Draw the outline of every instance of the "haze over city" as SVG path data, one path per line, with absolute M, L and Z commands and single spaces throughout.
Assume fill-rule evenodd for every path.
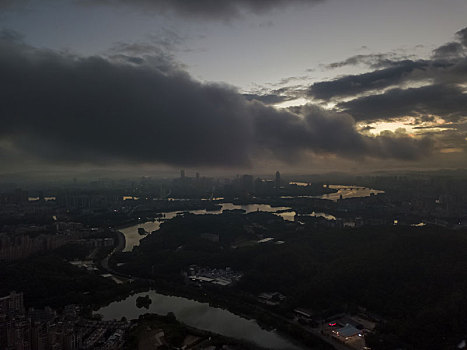
M 467 0 L 0 0 L 0 350 L 445 350 L 467 349 Z

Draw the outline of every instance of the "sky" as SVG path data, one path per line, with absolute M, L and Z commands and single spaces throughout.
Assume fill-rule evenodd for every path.
M 463 0 L 197 0 L 0 0 L 0 173 L 68 169 L 130 169 L 148 171 L 186 168 L 207 171 L 240 171 L 258 173 L 278 169 L 287 172 L 361 171 L 411 169 L 466 168 L 467 158 L 467 2 Z

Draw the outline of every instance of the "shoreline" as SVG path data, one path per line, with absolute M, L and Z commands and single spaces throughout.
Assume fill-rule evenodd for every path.
M 115 302 L 120 302 L 139 294 L 143 295 L 151 292 L 168 297 L 180 298 L 201 304 L 205 304 L 210 308 L 224 311 L 236 316 L 246 321 L 252 321 L 263 331 L 276 335 L 296 346 L 302 349 L 306 349 L 308 345 L 306 340 L 297 339 L 279 327 L 269 325 L 259 317 L 261 312 L 270 319 L 272 318 L 276 319 L 280 316 L 265 309 L 259 310 L 259 306 L 253 305 L 249 305 L 249 311 L 253 306 L 256 310 L 256 315 L 241 311 L 237 308 L 220 301 L 220 296 L 215 296 L 214 300 L 208 297 L 207 293 L 195 295 L 187 290 L 183 291 L 178 288 L 172 289 L 162 288 L 154 286 L 141 290 L 134 290 L 124 298 L 110 302 L 110 303 L 94 311 L 96 314 L 102 308 L 106 307 Z M 296 324 L 291 320 L 283 320 L 284 330 L 289 325 L 296 327 L 302 327 Z M 219 335 L 232 338 L 236 340 L 249 342 L 248 340 L 240 338 L 236 338 L 220 334 L 213 331 L 197 328 L 203 331 L 212 332 Z M 310 332 L 308 335 L 313 337 L 313 339 L 321 339 Z M 159 315 L 157 313 L 148 311 L 148 313 Z M 131 318 L 131 320 L 136 320 L 139 318 Z M 184 323 L 183 319 L 178 321 Z M 256 342 L 255 345 L 260 346 Z

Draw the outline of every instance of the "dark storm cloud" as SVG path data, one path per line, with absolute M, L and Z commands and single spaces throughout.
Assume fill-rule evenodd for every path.
M 350 115 L 328 111 L 316 106 L 308 105 L 299 108 L 299 116 L 284 111 L 272 113 L 272 108 L 258 108 L 254 110 L 257 131 L 256 136 L 259 147 L 273 151 L 276 157 L 283 159 L 288 159 L 296 157 L 296 149 L 311 150 L 317 153 L 325 153 L 336 154 L 344 157 L 359 158 L 367 156 L 379 158 L 392 158 L 408 160 L 414 160 L 430 154 L 433 148 L 433 142 L 428 138 L 415 139 L 403 133 L 388 133 L 375 137 L 365 136 L 359 133 L 356 129 L 354 120 Z
M 222 85 L 198 83 L 175 65 L 168 63 L 157 68 L 147 63 L 130 64 L 110 58 L 96 57 L 83 58 L 46 50 L 38 50 L 25 45 L 18 40 L 0 40 L 0 92 L 2 96 L 0 107 L 0 146 L 5 159 L 5 152 L 16 157 L 57 164 L 95 163 L 100 164 L 120 162 L 193 166 L 247 166 L 252 161 L 269 155 L 289 162 L 305 153 L 329 153 L 344 156 L 414 159 L 430 152 L 429 141 L 425 139 L 414 139 L 404 135 L 377 137 L 363 136 L 357 132 L 353 118 L 348 115 L 326 111 L 310 106 L 301 108 L 296 114 L 286 110 L 278 111 L 257 101 L 249 101 L 232 88 Z M 406 152 L 400 151 L 400 143 L 406 147 Z
M 464 52 L 464 48 L 462 44 L 458 42 L 451 42 L 436 48 L 433 52 L 433 57 L 436 59 L 450 59 L 454 58 L 454 59 L 462 56 Z
M 387 60 L 385 56 L 375 55 L 364 55 L 354 56 L 344 61 L 333 63 L 331 68 L 346 65 L 364 63 L 368 65 L 381 63 L 387 67 L 360 74 L 343 76 L 333 80 L 314 83 L 308 90 L 308 95 L 313 98 L 336 103 L 337 109 L 350 114 L 358 121 L 363 121 L 393 119 L 406 116 L 411 116 L 427 120 L 439 116 L 451 121 L 455 121 L 467 115 L 467 47 L 465 46 L 467 33 L 467 28 L 456 33 L 456 40 L 440 46 L 433 51 L 431 58 L 422 60 Z
M 337 97 L 341 97 L 354 96 L 369 91 L 375 91 L 400 84 L 408 80 L 407 76 L 416 71 L 425 69 L 427 66 L 427 62 L 421 61 L 404 60 L 399 62 L 396 66 L 356 75 L 349 75 L 334 80 L 314 83 L 309 89 L 308 94 L 316 99 L 328 100 Z
M 378 137 L 372 140 L 372 147 L 374 147 L 374 154 L 381 158 L 391 158 L 409 160 L 414 160 L 419 159 L 422 155 L 427 156 L 431 154 L 435 145 L 434 139 L 428 137 L 424 137 L 420 139 L 415 139 L 406 135 L 404 132 L 394 132 L 386 131 L 381 133 Z
M 418 88 L 398 89 L 392 89 L 382 94 L 373 95 L 359 98 L 346 102 L 339 103 L 338 107 L 350 114 L 357 120 L 388 119 L 406 116 L 417 116 L 434 114 L 452 120 L 456 120 L 461 117 L 467 116 L 467 96 L 462 89 L 454 85 L 450 86 L 444 85 L 429 85 Z
M 343 155 L 348 155 L 367 154 L 368 150 L 365 142 L 365 138 L 356 131 L 354 121 L 350 116 L 326 111 L 314 106 L 309 106 L 301 107 L 300 113 L 301 117 L 285 111 L 272 113 L 272 109 L 258 107 L 254 110 L 257 133 L 257 141 L 261 147 L 273 149 L 278 156 L 285 157 L 294 156 L 293 149 L 311 149 L 320 152 L 336 153 Z
M 425 61 L 420 65 L 425 68 L 413 71 L 409 74 L 396 74 L 391 78 L 379 80 L 376 84 L 372 83 L 376 76 L 381 76 L 381 71 L 372 72 L 357 76 L 348 76 L 337 81 L 322 83 L 321 88 L 326 87 L 328 93 L 326 97 L 330 99 L 339 96 L 356 96 L 353 100 L 337 103 L 338 108 L 352 115 L 357 120 L 390 119 L 409 115 L 423 117 L 421 116 L 437 115 L 452 120 L 456 120 L 460 117 L 467 115 L 467 97 L 465 85 L 467 81 L 467 58 L 457 55 L 453 57 L 452 50 L 446 47 L 440 47 L 433 54 L 438 58 L 442 55 L 443 59 L 433 59 L 432 61 Z M 376 85 L 388 88 L 396 85 L 400 86 L 382 92 L 372 87 Z M 403 87 L 418 82 L 423 83 L 422 87 Z M 358 93 L 372 91 L 369 96 L 357 97 Z M 363 83 L 355 85 L 358 80 Z M 320 96 L 324 96 L 322 92 Z
M 241 15 L 245 12 L 251 12 L 259 14 L 278 8 L 303 4 L 311 4 L 325 0 L 91 0 L 75 0 L 79 3 L 114 5 L 123 5 L 130 6 L 148 11 L 167 12 L 172 12 L 185 17 L 219 19 L 228 19 L 237 17 Z
M 220 164 L 228 162 L 233 165 L 244 164 L 248 161 L 249 126 L 243 115 L 246 106 L 242 97 L 230 89 L 214 85 L 202 85 L 190 79 L 186 73 L 175 71 L 162 72 L 145 66 L 133 66 L 116 63 L 99 57 L 81 58 L 70 57 L 52 52 L 36 50 L 10 42 L 2 44 L 0 59 L 0 89 L 3 101 L 0 107 L 1 126 L 0 136 L 13 143 L 14 147 L 22 152 L 52 161 L 93 162 L 122 160 L 127 161 L 179 164 Z

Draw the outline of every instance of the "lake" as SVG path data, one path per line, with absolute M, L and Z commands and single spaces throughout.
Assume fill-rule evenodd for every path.
M 104 320 L 111 320 L 115 319 L 119 320 L 123 317 L 129 319 L 136 319 L 141 315 L 147 313 L 153 313 L 165 315 L 169 312 L 173 312 L 178 320 L 190 326 L 200 329 L 209 331 L 233 338 L 249 341 L 268 349 L 286 349 L 297 350 L 301 348 L 293 344 L 287 339 L 272 331 L 267 331 L 263 329 L 257 324 L 255 320 L 249 320 L 236 315 L 226 310 L 210 306 L 209 304 L 196 301 L 181 297 L 162 295 L 151 289 L 151 291 L 135 294 L 123 300 L 114 302 L 105 307 L 101 308 L 96 312 L 103 315 Z M 136 305 L 136 297 L 148 295 L 152 301 L 148 309 L 144 308 L 138 308 Z

